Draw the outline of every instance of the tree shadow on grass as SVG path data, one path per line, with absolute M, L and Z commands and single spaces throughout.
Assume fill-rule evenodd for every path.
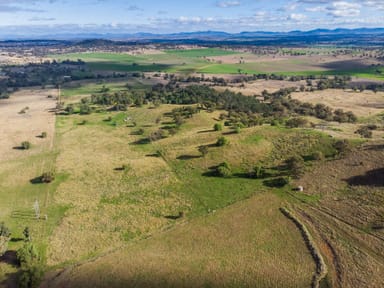
M 207 133 L 212 133 L 216 131 L 211 129 L 209 130 L 202 130 L 197 132 L 198 134 Z
M 19 146 L 15 146 L 11 149 L 18 150 L 28 150 L 24 148 L 25 147 Z
M 181 155 L 176 158 L 179 160 L 185 160 L 183 161 L 190 160 L 199 158 L 203 157 L 200 155 Z
M 149 144 L 151 142 L 149 138 L 144 138 L 140 139 L 129 144 L 136 145 L 140 145 Z
M 30 183 L 33 184 L 40 184 L 44 183 L 42 181 L 42 176 L 37 176 L 39 177 L 36 177 L 30 180 Z
M 13 250 L 7 250 L 0 258 L 0 263 L 4 263 L 10 265 L 14 267 L 18 267 L 19 266 L 19 262 L 17 256 L 17 252 Z
M 364 186 L 383 187 L 384 185 L 384 168 L 381 168 L 372 170 L 366 172 L 366 174 L 352 177 L 344 180 L 350 185 L 353 186 Z

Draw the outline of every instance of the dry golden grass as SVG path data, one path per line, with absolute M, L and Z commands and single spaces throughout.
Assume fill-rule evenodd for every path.
M 241 84 L 232 85 L 224 87 L 215 87 L 216 90 L 222 91 L 227 89 L 236 93 L 241 93 L 247 96 L 260 95 L 266 89 L 270 94 L 284 88 L 290 88 L 294 87 L 298 88 L 302 85 L 306 86 L 306 81 L 299 81 L 295 82 L 289 81 L 267 80 L 257 80 L 250 82 L 244 83 L 244 87 L 240 87 Z
M 55 264 L 65 261 L 77 259 L 122 245 L 125 239 L 147 234 L 167 225 L 168 221 L 161 215 L 169 215 L 179 208 L 188 206 L 188 200 L 172 191 L 169 187 L 177 185 L 178 180 L 162 158 L 146 157 L 147 152 L 129 144 L 136 141 L 138 137 L 130 134 L 133 130 L 122 125 L 118 127 L 112 127 L 102 121 L 108 116 L 95 114 L 88 116 L 60 117 L 58 148 L 60 152 L 56 165 L 58 171 L 70 175 L 68 180 L 59 186 L 56 196 L 57 203 L 73 206 L 52 236 L 49 251 L 49 264 Z M 76 125 L 83 119 L 87 119 L 87 125 Z M 125 171 L 117 171 L 123 165 L 128 165 Z M 146 113 L 147 109 L 142 108 L 142 113 Z M 146 121 L 152 121 L 149 116 Z
M 351 153 L 342 159 L 334 161 L 326 161 L 306 174 L 302 179 L 298 180 L 295 184 L 304 186 L 305 193 L 322 196 L 320 202 L 315 207 L 305 206 L 301 207 L 303 218 L 312 228 L 322 249 L 323 254 L 327 257 L 330 270 L 331 281 L 335 287 L 383 287 L 384 283 L 382 277 L 384 270 L 384 231 L 375 225 L 383 223 L 384 205 L 382 172 L 384 157 L 382 150 L 383 141 L 367 144 Z
M 292 98 L 305 102 L 314 103 L 312 104 L 322 103 L 327 105 L 334 109 L 342 109 L 345 111 L 351 111 L 359 117 L 367 117 L 384 112 L 384 92 L 379 92 L 375 93 L 371 91 L 357 92 L 350 90 L 330 89 L 325 90 L 312 92 L 298 92 L 292 93 Z
M 111 254 L 79 266 L 62 274 L 53 280 L 44 282 L 44 287 L 198 287 L 309 287 L 315 267 L 312 259 L 306 248 L 299 232 L 295 226 L 279 212 L 279 208 L 282 204 L 280 198 L 269 193 L 264 193 L 203 218 L 199 218 L 177 226 L 169 232 L 156 235 L 152 238 L 125 247 Z

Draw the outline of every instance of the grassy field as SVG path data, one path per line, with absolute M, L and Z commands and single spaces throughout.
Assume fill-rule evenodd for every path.
M 132 287 L 208 287 L 311 287 L 311 276 L 315 268 L 310 255 L 306 252 L 304 243 L 294 224 L 288 221 L 278 210 L 284 200 L 273 194 L 259 192 L 257 196 L 206 216 L 176 225 L 172 230 L 156 235 L 152 238 L 129 245 L 120 250 L 66 272 L 51 282 L 46 282 L 47 287 L 104 287 L 106 283 L 110 287 L 120 287 L 128 284 Z
M 42 173 L 54 170 L 56 158 L 58 154 L 54 147 L 54 130 L 55 116 L 46 111 L 55 107 L 55 102 L 46 97 L 54 91 L 28 90 L 21 90 L 13 95 L 0 106 L 1 115 L 0 117 L 2 124 L 12 120 L 12 125 L 3 125 L 1 129 L 2 138 L 0 142 L 1 149 L 0 158 L 0 222 L 4 221 L 11 232 L 11 240 L 9 244 L 9 253 L 12 254 L 23 245 L 23 229 L 29 227 L 31 237 L 42 253 L 42 257 L 46 259 L 46 250 L 49 244 L 48 239 L 69 206 L 59 205 L 53 199 L 57 187 L 68 178 L 66 174 L 57 174 L 54 182 L 49 184 L 34 184 L 32 180 L 42 175 Z M 0 287 L 7 278 L 13 278 L 17 271 L 15 263 L 8 265 L 0 260 Z M 30 150 L 22 150 L 17 147 L 22 141 L 28 141 L 32 144 Z M 34 204 L 37 199 L 40 209 L 40 219 L 36 219 Z M 29 107 L 26 113 L 22 114 L 17 113 L 25 106 Z M 47 138 L 38 137 L 43 131 L 47 132 Z
M 289 129 L 278 126 L 265 125 L 242 129 L 239 134 L 219 120 L 223 111 L 202 111 L 185 120 L 174 136 L 166 131 L 163 139 L 151 142 L 147 138 L 155 131 L 176 126 L 169 114 L 177 105 L 129 107 L 127 111 L 115 112 L 100 109 L 89 115 L 61 115 L 56 117 L 55 132 L 49 132 L 50 142 L 36 137 L 49 121 L 34 122 L 36 109 L 34 95 L 41 101 L 48 101 L 47 92 L 53 95 L 57 91 L 28 92 L 24 96 L 30 103 L 22 102 L 10 110 L 12 117 L 19 117 L 24 131 L 9 129 L 2 132 L 18 143 L 20 135 L 31 135 L 33 145 L 30 151 L 12 150 L 12 143 L 0 142 L 15 154 L 15 158 L 7 158 L 9 153 L 4 153 L 4 160 L 0 164 L 0 216 L 14 232 L 10 248 L 14 250 L 20 247 L 23 227 L 29 226 L 34 240 L 43 253 L 50 270 L 44 285 L 48 287 L 69 287 L 120 286 L 127 281 L 141 287 L 153 287 L 159 283 L 171 287 L 243 287 L 309 287 L 316 266 L 297 228 L 278 209 L 284 206 L 293 206 L 306 222 L 319 242 L 329 265 L 336 271 L 323 236 L 331 234 L 323 227 L 316 229 L 319 210 L 321 203 L 326 203 L 330 209 L 343 206 L 333 206 L 334 194 L 292 192 L 292 185 L 274 189 L 274 180 L 289 175 L 281 164 L 288 158 L 298 154 L 304 157 L 307 174 L 303 179 L 306 188 L 310 186 L 313 170 L 329 176 L 336 151 L 332 144 L 334 139 L 323 133 L 309 129 Z M 125 90 L 127 84 L 139 90 L 151 85 L 155 79 L 136 79 L 107 83 L 85 83 L 61 88 L 65 103 L 71 103 L 107 88 L 111 92 Z M 337 98 L 323 94 L 320 98 L 335 109 L 351 105 L 363 115 L 368 113 L 365 104 L 357 96 L 344 101 L 344 94 Z M 223 55 L 229 51 L 190 51 L 187 57 L 182 55 L 184 51 L 173 51 L 176 57 L 201 61 L 202 54 Z M 55 170 L 57 177 L 52 184 L 33 184 L 29 181 L 46 170 Z M 218 177 L 212 172 L 216 166 L 225 161 L 232 167 L 232 175 L 226 178 Z M 249 172 L 260 162 L 266 168 L 266 179 L 248 178 Z M 107 64 L 122 60 L 115 56 L 97 53 L 88 57 L 99 65 L 104 56 Z M 42 213 L 47 214 L 48 220 L 34 220 L 32 206 L 36 198 L 41 204 Z M 14 267 L 0 263 L 0 283 L 17 270 Z M 332 229 L 346 242 L 351 236 L 335 224 Z M 77 263 L 83 263 L 78 268 L 67 270 L 53 281 L 56 271 Z M 325 157 L 324 161 L 317 162 L 310 159 L 313 152 L 321 152 Z M 224 135 L 230 144 L 220 147 L 215 145 L 217 138 Z M 21 116 L 16 113 L 26 105 L 30 106 L 31 114 Z M 368 93 L 374 103 L 380 102 L 381 94 Z M 198 149 L 202 145 L 209 148 L 204 158 Z M 223 131 L 213 131 L 215 123 L 223 124 Z M 354 219 L 354 215 L 339 213 L 337 217 Z M 371 230 L 357 222 L 359 232 Z M 48 114 L 49 107 L 42 105 L 39 112 Z M 329 275 L 332 283 L 341 275 Z M 376 259 L 372 250 L 362 249 Z M 185 64 L 184 69 L 193 69 L 193 64 Z M 126 62 L 131 63 L 133 56 L 127 55 Z M 357 277 L 357 270 L 353 270 L 351 277 Z M 156 57 L 156 55 L 144 55 L 138 57 Z M 353 240 L 355 245 L 360 245 L 360 240 Z M 321 183 L 312 181 L 322 189 Z M 343 166 L 352 165 L 348 160 Z
M 376 79 L 380 80 L 384 79 L 383 71 L 383 67 L 372 67 L 368 64 L 351 58 L 334 59 L 330 56 L 323 56 L 323 59 L 318 56 L 285 56 L 277 59 L 270 57 L 259 58 L 252 54 L 248 53 L 237 53 L 233 51 L 213 48 L 204 48 L 200 49 L 172 50 L 159 51 L 159 54 L 139 55 L 135 55 L 112 53 L 78 53 L 49 56 L 54 59 L 63 60 L 69 59 L 74 60 L 81 59 L 86 62 L 90 69 L 95 71 L 138 72 L 198 73 L 217 74 L 237 74 L 241 73 L 246 74 L 273 73 L 287 75 L 348 75 L 361 78 Z

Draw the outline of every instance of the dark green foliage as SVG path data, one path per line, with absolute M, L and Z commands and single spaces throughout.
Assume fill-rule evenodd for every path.
M 0 256 L 1 256 L 7 251 L 9 239 L 10 239 L 11 232 L 10 231 L 5 225 L 2 221 L 0 224 Z
M 308 124 L 308 120 L 304 118 L 300 117 L 294 117 L 296 118 L 292 118 L 286 121 L 286 126 L 289 128 L 293 128 L 304 127 Z
M 66 106 L 65 110 L 69 115 L 74 113 L 75 112 L 73 104 L 70 104 Z
M 87 103 L 81 103 L 79 107 L 80 108 L 79 113 L 83 115 L 90 114 L 92 113 L 92 109 L 90 105 Z
M 17 252 L 17 257 L 21 267 L 21 272 L 19 276 L 18 287 L 23 288 L 33 288 L 38 287 L 41 281 L 44 271 L 41 258 L 38 251 L 32 242 L 26 242 Z
M 223 128 L 221 124 L 219 123 L 215 123 L 214 126 L 214 131 L 222 131 Z
M 287 177 L 279 177 L 275 178 L 266 180 L 263 181 L 263 184 L 269 187 L 276 188 L 281 188 L 289 184 L 290 183 L 290 179 Z
M 21 148 L 25 150 L 26 150 L 30 149 L 31 145 L 32 144 L 28 141 L 23 141 L 21 144 Z
M 265 177 L 266 171 L 265 173 L 265 168 L 260 164 L 262 163 L 258 163 L 254 168 L 254 177 L 257 179 L 261 179 Z
M 227 162 L 223 162 L 216 167 L 216 171 L 215 171 L 217 176 L 221 177 L 228 178 L 232 176 L 232 171 L 230 166 Z
M 30 242 L 31 240 L 30 234 L 29 227 L 26 227 L 23 232 L 24 237 L 26 242 Z
M 219 147 L 224 146 L 229 144 L 229 140 L 223 136 L 222 136 L 217 139 L 216 146 L 217 146 Z

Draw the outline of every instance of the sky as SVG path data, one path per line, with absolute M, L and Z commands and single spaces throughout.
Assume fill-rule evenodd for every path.
M 310 30 L 318 28 L 326 28 L 330 29 L 339 28 L 384 27 L 384 0 L 287 0 L 195 0 L 191 1 L 163 0 L 152 1 L 147 0 L 33 0 L 0 0 L 0 34 L 46 34 L 83 33 L 135 33 L 139 32 L 164 33 L 203 31 L 214 30 L 234 33 L 245 31 L 273 31 Z

